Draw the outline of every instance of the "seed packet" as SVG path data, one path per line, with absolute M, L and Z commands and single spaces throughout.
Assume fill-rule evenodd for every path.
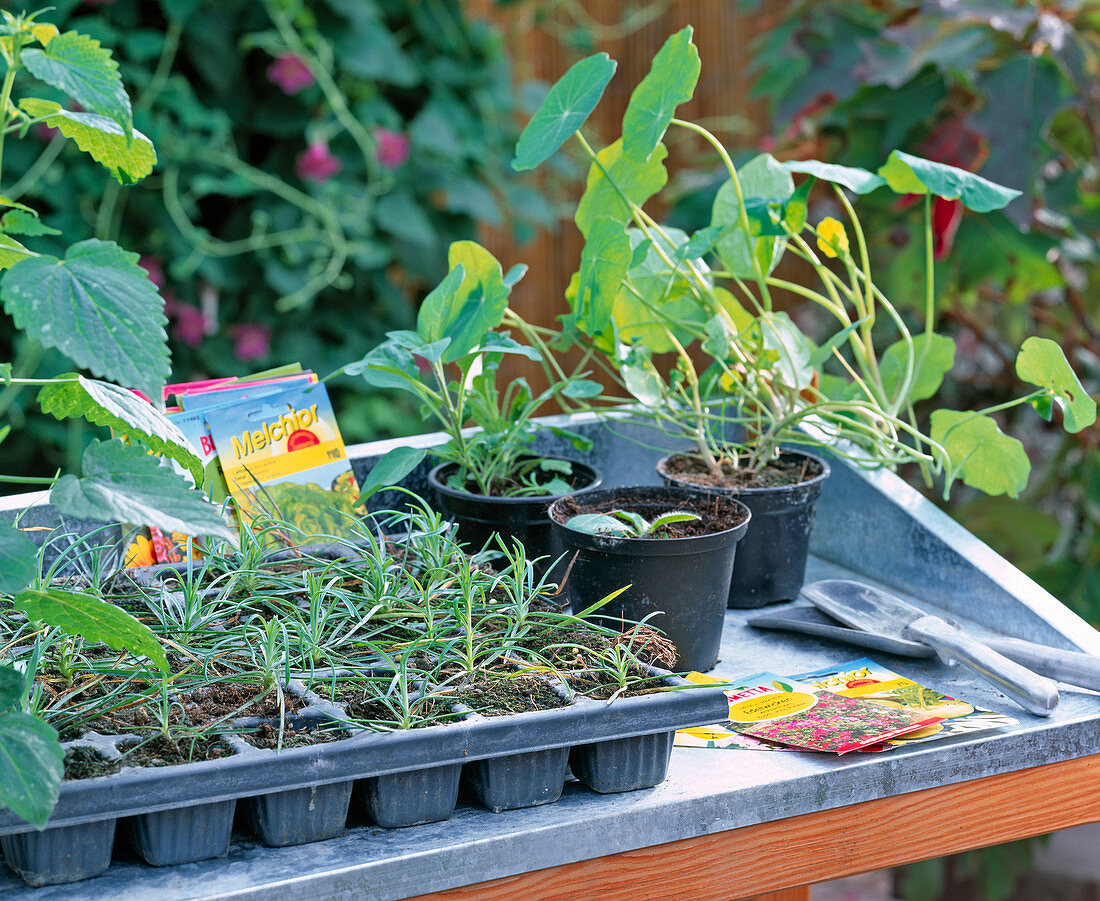
M 210 407 L 204 411 L 230 493 L 237 502 L 241 514 L 250 520 L 261 515 L 291 523 L 302 533 L 285 536 L 292 543 L 352 536 L 355 522 L 354 505 L 358 498 L 358 488 L 324 384 L 285 386 L 277 393 L 248 398 L 234 404 Z
M 889 740 L 884 745 L 889 748 L 989 730 L 1019 723 L 1010 716 L 979 708 L 921 685 L 894 672 L 868 658 L 860 658 L 831 667 L 797 675 L 792 678 L 847 697 L 857 698 L 889 707 L 942 717 L 942 721 L 919 731 Z
M 941 717 L 886 707 L 867 701 L 842 696 L 807 683 L 769 673 L 760 673 L 732 682 L 726 693 L 730 701 L 728 721 L 716 727 L 709 727 L 705 736 L 697 730 L 684 730 L 691 741 L 681 741 L 682 732 L 677 735 L 677 745 L 714 747 L 716 730 L 721 729 L 765 742 L 801 749 L 823 751 L 842 754 L 879 744 L 891 739 L 942 722 Z M 738 740 L 719 746 L 749 748 L 755 745 Z M 693 678 L 689 676 L 692 681 L 722 682 L 710 677 Z

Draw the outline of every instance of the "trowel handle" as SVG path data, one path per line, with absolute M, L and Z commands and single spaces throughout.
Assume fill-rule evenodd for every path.
M 1053 648 L 1014 638 L 989 638 L 982 641 L 991 648 L 1034 671 L 1071 685 L 1100 691 L 1100 658 L 1086 653 Z
M 1048 716 L 1057 706 L 1059 699 L 1057 685 L 1053 680 L 1035 673 L 985 645 L 971 639 L 959 630 L 938 617 L 924 616 L 909 622 L 905 636 L 925 641 L 945 659 L 953 659 L 967 666 L 1015 700 L 1027 710 L 1039 716 Z

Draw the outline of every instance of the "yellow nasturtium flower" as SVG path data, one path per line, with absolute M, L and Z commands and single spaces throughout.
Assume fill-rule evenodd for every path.
M 827 217 L 820 222 L 817 228 L 818 239 L 817 244 L 819 249 L 827 257 L 834 258 L 838 256 L 838 252 L 846 254 L 849 250 L 849 241 L 843 224 L 835 218 Z
M 722 390 L 728 393 L 732 392 L 737 385 L 738 384 L 733 375 L 727 371 L 722 374 L 719 380 L 719 383 Z

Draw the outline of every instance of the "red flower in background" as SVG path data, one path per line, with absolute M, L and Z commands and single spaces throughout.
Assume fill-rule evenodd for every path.
M 327 180 L 341 171 L 342 163 L 330 153 L 326 142 L 313 142 L 296 158 L 296 172 L 304 180 L 320 183 Z
M 164 309 L 166 314 L 173 322 L 172 335 L 190 347 L 195 348 L 199 347 L 207 334 L 207 327 L 206 320 L 201 310 L 197 307 L 180 301 L 171 294 L 166 294 L 164 300 Z
M 234 341 L 234 354 L 238 360 L 244 362 L 261 359 L 267 356 L 270 350 L 270 345 L 272 334 L 272 328 L 268 325 L 256 323 L 244 323 L 230 326 L 229 332 Z
M 138 265 L 146 270 L 148 278 L 155 284 L 158 289 L 164 289 L 166 281 L 162 263 L 159 257 L 153 256 L 141 256 L 138 261 Z
M 408 138 L 402 134 L 383 127 L 376 127 L 373 134 L 377 144 L 377 154 L 380 165 L 386 169 L 394 169 L 399 167 L 407 161 L 410 153 L 410 143 Z
M 296 94 L 315 83 L 315 79 L 311 70 L 301 58 L 293 54 L 282 54 L 268 68 L 266 73 L 269 80 L 290 95 Z

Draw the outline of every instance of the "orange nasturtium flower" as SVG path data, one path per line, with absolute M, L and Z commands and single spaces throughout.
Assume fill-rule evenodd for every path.
M 827 217 L 820 222 L 817 228 L 817 246 L 826 257 L 835 258 L 841 253 L 847 253 L 849 249 L 849 241 L 843 224 L 835 218 Z

